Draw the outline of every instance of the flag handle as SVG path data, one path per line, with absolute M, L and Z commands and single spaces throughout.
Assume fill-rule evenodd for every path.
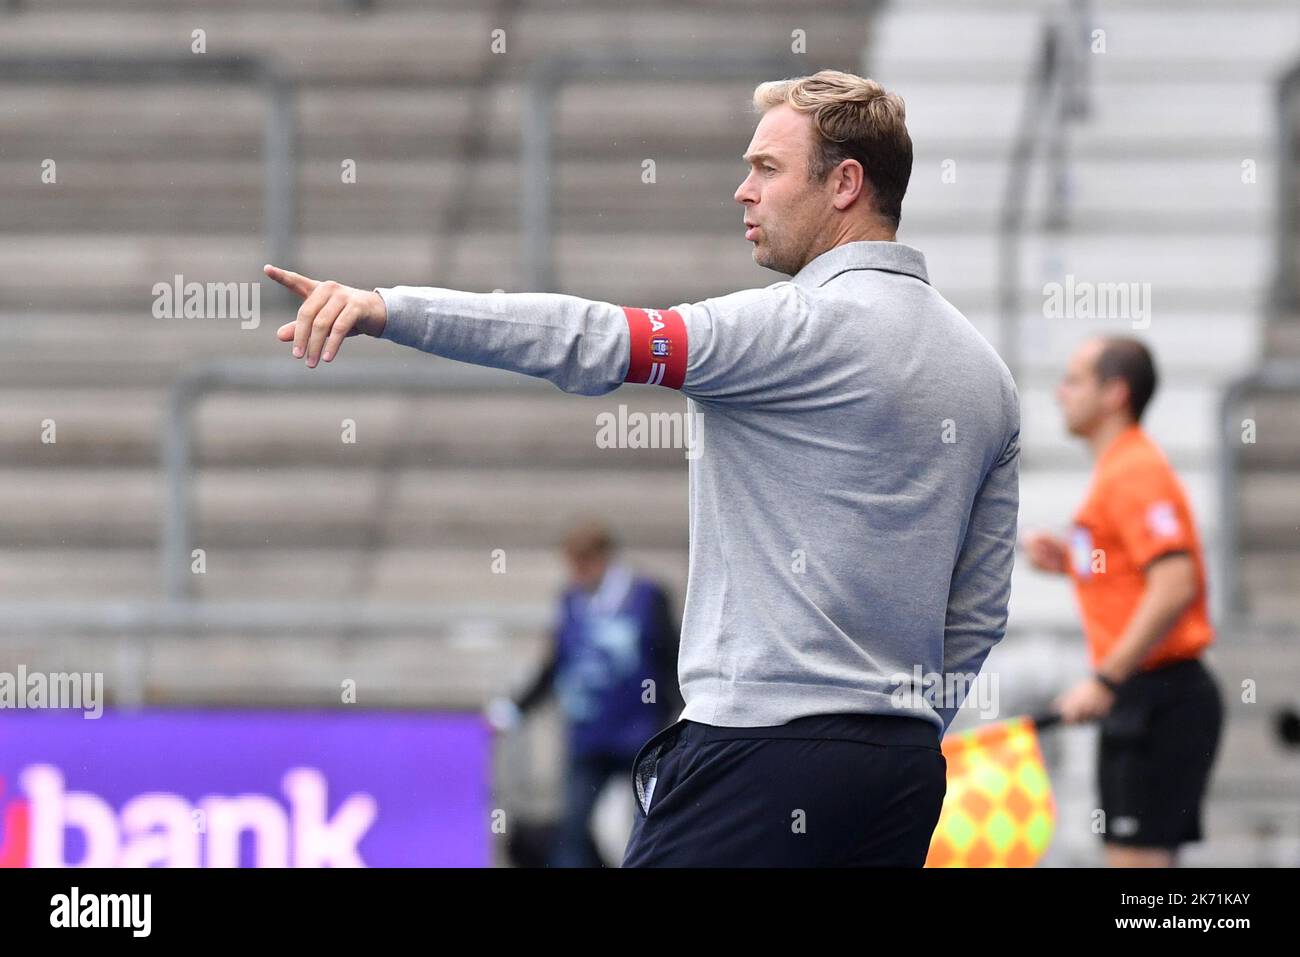
M 1059 712 L 1052 710 L 1045 710 L 1032 715 L 1031 718 L 1036 730 L 1041 731 L 1061 723 L 1062 717 Z

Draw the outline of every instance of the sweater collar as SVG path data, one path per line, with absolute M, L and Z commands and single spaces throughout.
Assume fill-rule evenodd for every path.
M 855 241 L 836 246 L 816 257 L 791 278 L 793 282 L 808 289 L 820 287 L 845 272 L 853 270 L 874 269 L 909 275 L 929 284 L 924 254 L 913 247 L 893 241 Z

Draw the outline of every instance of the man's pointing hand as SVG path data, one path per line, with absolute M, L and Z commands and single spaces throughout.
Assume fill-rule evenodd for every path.
M 346 286 L 333 281 L 318 281 L 268 264 L 263 267 L 266 275 L 305 299 L 294 322 L 283 324 L 277 331 L 279 341 L 293 341 L 294 358 L 306 358 L 306 365 L 313 369 L 321 357 L 328 362 L 336 355 L 344 338 L 360 334 L 381 336 L 386 322 L 386 307 L 379 293 Z

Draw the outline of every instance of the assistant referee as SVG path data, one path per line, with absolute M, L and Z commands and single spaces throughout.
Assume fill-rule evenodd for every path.
M 689 571 L 677 670 L 685 708 L 679 720 L 647 741 L 630 770 L 638 807 L 623 866 L 921 866 L 947 789 L 940 740 L 1005 627 L 1018 507 L 1019 403 L 1008 369 L 978 332 L 930 283 L 924 254 L 895 240 L 913 160 L 903 101 L 868 78 L 825 70 L 815 75 L 760 84 L 753 95 L 759 122 L 743 159 L 748 173 L 735 193 L 756 263 L 790 277 L 771 285 L 666 308 L 643 309 L 551 293 L 471 293 L 435 287 L 356 289 L 267 266 L 267 274 L 306 298 L 295 319 L 277 332 L 310 367 L 333 360 L 344 338 L 361 332 L 442 356 L 548 379 L 565 392 L 600 396 L 629 381 L 682 391 L 690 420 L 705 424 L 689 466 Z
M 1026 535 L 1027 554 L 1035 568 L 1072 577 L 1094 673 L 1059 697 L 1056 704 L 1067 723 L 1100 720 L 1097 768 L 1101 806 L 1097 829 L 1109 867 L 1172 867 L 1181 845 L 1203 839 L 1202 807 L 1223 726 L 1223 702 L 1218 684 L 1202 658 L 1215 636 L 1208 616 L 1205 569 L 1201 545 L 1186 494 L 1165 456 L 1139 423 L 1158 385 L 1151 352 L 1137 339 L 1111 336 L 1085 340 L 1072 355 L 1057 391 L 1067 430 L 1086 441 L 1096 461 L 1090 490 L 1076 513 L 1069 542 L 1041 530 Z

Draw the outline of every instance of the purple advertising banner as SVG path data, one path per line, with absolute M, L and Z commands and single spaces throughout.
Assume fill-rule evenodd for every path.
M 267 866 L 278 867 L 361 866 L 481 867 L 490 864 L 490 732 L 480 715 L 471 713 L 180 711 L 106 712 L 96 720 L 85 720 L 80 711 L 24 711 L 0 710 L 0 866 Z

